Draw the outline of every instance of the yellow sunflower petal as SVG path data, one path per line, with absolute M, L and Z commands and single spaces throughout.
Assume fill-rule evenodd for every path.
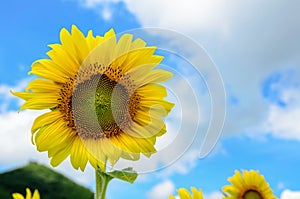
M 70 155 L 71 147 L 72 149 L 73 142 L 68 142 L 66 145 L 56 152 L 53 156 L 48 156 L 51 157 L 52 157 L 50 163 L 53 167 L 56 167 L 57 166 L 63 161 Z M 74 141 L 73 139 L 72 141 Z
M 58 144 L 62 142 L 69 137 L 72 136 L 71 131 L 72 133 L 72 129 L 66 127 L 65 123 L 63 121 L 59 120 L 56 121 L 42 128 L 36 133 L 35 138 L 35 142 L 37 145 L 37 149 L 40 151 L 46 151 L 47 149 L 51 149 L 56 143 Z
M 18 193 L 14 193 L 12 194 L 13 198 L 14 199 L 24 199 L 24 196 Z
M 115 48 L 117 43 L 116 42 L 116 37 L 115 33 L 113 29 L 110 29 L 104 36 L 105 41 L 101 44 L 100 45 L 106 52 L 105 57 L 103 59 L 103 64 L 107 66 L 111 64 L 115 59 L 115 57 L 113 55 L 114 48 Z
M 40 110 L 54 108 L 57 106 L 57 102 L 55 101 L 54 100 L 58 99 L 55 96 L 35 96 L 25 102 L 20 108 L 19 110 L 30 109 Z
M 89 30 L 86 38 L 88 47 L 89 47 L 90 52 L 96 45 L 95 41 L 95 37 L 93 35 L 93 31 L 91 30 Z
M 68 77 L 67 75 L 63 73 L 60 69 L 55 67 L 51 67 L 51 65 L 45 65 L 45 61 L 44 63 L 43 60 L 37 60 L 37 61 L 33 63 L 31 67 L 32 67 L 31 71 L 27 74 L 33 74 L 40 77 L 51 80 L 55 82 L 63 83 L 67 81 Z
M 63 28 L 60 32 L 60 40 L 62 44 L 62 46 L 68 54 L 68 55 L 72 61 L 73 61 L 75 65 L 73 66 L 77 66 L 79 67 L 81 63 L 79 61 L 77 58 L 77 56 L 75 48 L 73 44 L 73 41 L 72 36 L 67 29 Z M 73 69 L 77 69 L 79 68 L 75 68 Z
M 118 161 L 121 154 L 121 152 L 119 148 L 112 142 L 114 141 L 106 138 L 105 138 L 101 140 L 101 144 L 98 145 L 101 147 L 101 151 L 108 157 L 110 157 L 109 159 L 110 163 L 112 166 Z
M 148 84 L 144 86 L 138 88 L 137 91 L 141 97 L 150 98 L 161 99 L 167 96 L 167 92 L 165 87 L 161 85 L 155 84 Z
M 36 189 L 34 192 L 32 199 L 40 199 L 40 195 L 38 190 Z
M 191 187 L 191 190 L 193 195 L 193 199 L 203 199 L 202 190 L 200 190 L 198 191 L 195 187 Z
M 73 144 L 71 151 L 71 157 L 70 155 L 71 162 L 74 167 L 74 168 L 78 169 L 80 167 L 81 170 L 83 171 L 85 168 L 88 160 L 86 156 L 87 156 L 86 153 L 87 153 L 86 148 L 81 141 L 81 139 L 80 138 L 76 138 Z
M 54 82 L 46 80 L 40 79 L 36 79 L 32 81 L 31 81 L 26 88 L 26 92 L 30 91 L 43 93 L 56 92 L 56 93 L 60 91 L 61 87 L 62 86 L 54 83 Z
M 26 199 L 31 199 L 31 192 L 29 188 L 26 188 Z
M 136 138 L 149 138 L 153 136 L 159 136 L 156 134 L 161 133 L 166 131 L 166 127 L 163 120 L 160 118 L 153 116 L 149 117 L 145 116 L 144 117 L 140 116 L 142 115 L 141 113 L 135 117 L 135 119 L 136 123 L 133 123 L 127 133 L 129 135 Z
M 26 100 L 25 103 L 21 106 L 19 110 L 28 109 L 33 109 L 40 110 L 44 109 L 53 108 L 57 106 L 58 93 L 46 93 L 48 94 L 43 93 L 39 93 L 23 92 L 13 92 L 11 91 L 12 94 L 25 100 Z
M 78 26 L 72 25 L 72 32 L 71 30 L 72 35 L 73 43 L 77 56 L 77 58 L 80 64 L 83 63 L 84 60 L 87 56 L 89 52 L 89 48 L 85 37 L 81 31 L 76 27 Z
M 28 92 L 18 92 L 10 91 L 11 94 L 16 96 L 24 100 L 28 100 L 32 98 L 31 95 L 32 97 L 32 93 Z
M 93 167 L 97 169 L 100 168 L 102 170 L 106 169 L 105 168 L 105 156 L 101 155 L 103 154 L 98 155 L 98 150 L 96 150 L 97 144 L 98 143 L 94 140 L 85 140 L 85 146 L 87 146 L 87 153 L 88 159 L 90 163 Z
M 125 60 L 127 56 L 127 53 L 130 48 L 132 39 L 133 36 L 130 34 L 126 34 L 122 36 L 118 42 L 114 51 L 113 54 L 112 58 L 116 65 L 120 66 Z
M 148 139 L 132 137 L 133 136 L 129 135 L 123 133 L 117 137 L 120 138 L 117 140 L 111 139 L 117 146 L 125 152 L 131 152 L 136 154 L 141 153 L 142 153 L 148 157 L 152 154 L 156 152 L 156 150 L 152 141 L 153 137 L 147 138 Z
M 102 167 L 104 166 L 106 161 L 106 157 L 104 153 L 99 146 L 99 142 L 102 143 L 102 140 L 92 140 L 88 146 L 88 149 L 91 155 L 95 158 L 97 166 L 101 166 Z
M 52 60 L 44 59 L 38 60 L 39 63 L 45 66 L 56 68 L 64 74 L 68 76 L 74 76 L 79 67 L 79 65 L 78 61 L 74 60 L 66 50 L 63 46 L 64 45 L 56 44 L 52 44 L 48 46 L 53 49 L 46 53 Z
M 170 102 L 164 100 L 148 99 L 141 99 L 140 104 L 140 110 L 145 111 L 150 111 L 152 115 L 156 115 L 165 116 L 169 113 L 174 106 L 174 103 L 170 103 Z
M 116 137 L 110 138 L 111 141 L 122 150 L 126 152 L 139 153 L 140 151 L 139 147 L 138 146 L 137 142 L 134 141 L 136 140 L 130 139 L 132 138 L 128 135 L 123 133 L 119 135 Z
M 91 51 L 104 40 L 104 38 L 99 36 L 95 37 L 94 38 L 93 33 L 91 29 L 88 33 L 87 38 L 86 36 L 87 43 L 89 47 L 90 51 Z
M 144 85 L 154 83 L 158 83 L 163 82 L 169 79 L 174 75 L 170 72 L 165 71 L 165 70 L 158 69 L 150 72 L 146 75 L 135 80 L 135 84 L 139 86 L 143 86 Z
M 138 160 L 140 157 L 140 153 L 133 153 L 122 151 L 121 157 L 124 159 L 134 161 Z
M 163 57 L 161 56 L 156 56 L 152 54 L 155 52 L 156 48 L 152 47 L 145 47 L 143 48 L 137 49 L 129 51 L 126 55 L 126 59 L 123 63 L 122 71 L 125 72 L 127 72 L 138 67 L 142 67 L 142 70 L 146 68 L 143 67 L 146 65 L 151 65 L 151 68 L 153 68 L 159 64 L 162 61 Z M 147 71 L 144 71 L 144 75 L 145 73 Z
M 184 188 L 180 188 L 178 191 L 178 193 L 181 199 L 192 199 L 192 198 L 189 192 L 187 192 L 189 191 Z
M 35 190 L 33 195 L 33 197 L 29 188 L 26 188 L 26 199 L 40 199 L 40 196 L 38 190 Z M 14 199 L 25 199 L 24 196 L 18 193 L 14 193 L 12 194 L 13 198 Z
M 62 150 L 74 142 L 74 140 L 76 137 L 74 132 L 73 134 L 71 129 L 67 129 L 64 131 L 59 135 L 58 134 L 58 139 L 53 140 L 51 147 L 48 148 L 48 157 L 53 157 L 57 155 L 59 152 L 60 154 Z M 60 136 L 62 136 L 62 139 L 59 139 Z M 40 132 L 42 130 L 41 128 Z M 70 153 L 70 151 L 67 152 Z
M 36 132 L 39 128 L 46 126 L 52 123 L 53 123 L 59 119 L 63 116 L 61 112 L 58 110 L 53 110 L 55 111 L 48 112 L 42 115 L 41 115 L 35 119 L 33 124 L 31 130 L 32 133 Z
M 106 40 L 108 40 L 113 43 L 110 44 L 116 44 L 116 36 L 113 28 L 112 28 L 107 32 L 105 33 L 104 38 Z
M 131 45 L 131 50 L 136 50 L 137 49 L 144 48 L 146 46 L 146 42 L 139 38 L 138 38 L 135 40 L 134 41 Z

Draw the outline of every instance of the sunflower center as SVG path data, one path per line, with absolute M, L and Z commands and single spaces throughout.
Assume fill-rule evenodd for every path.
M 140 98 L 138 94 L 130 90 L 134 86 L 130 84 L 129 79 L 121 84 L 113 77 L 109 69 L 100 73 L 98 65 L 93 65 L 94 68 L 88 68 L 82 72 L 76 75 L 74 79 L 70 78 L 68 82 L 63 85 L 60 94 L 59 105 L 58 107 L 63 114 L 68 124 L 68 126 L 76 130 L 79 136 L 84 139 L 92 138 L 93 139 L 108 138 L 122 133 L 124 129 L 128 127 L 130 123 L 135 117 L 136 111 Z
M 130 112 L 131 107 L 129 105 L 131 99 L 125 87 L 112 80 L 106 74 L 97 74 L 91 76 L 90 79 L 80 83 L 75 87 L 72 99 L 73 115 L 77 132 L 83 138 L 92 138 L 96 139 L 106 137 L 108 138 L 121 133 L 131 119 Z
M 95 109 L 98 121 L 103 131 L 107 131 L 112 129 L 116 127 L 116 124 L 121 124 L 126 114 L 130 99 L 128 94 L 126 88 L 120 84 L 117 84 L 117 82 L 111 80 L 105 75 L 101 75 L 100 79 L 98 83 L 95 95 Z
M 263 199 L 263 198 L 260 193 L 254 190 L 250 190 L 246 192 L 245 193 L 242 198 L 245 199 Z

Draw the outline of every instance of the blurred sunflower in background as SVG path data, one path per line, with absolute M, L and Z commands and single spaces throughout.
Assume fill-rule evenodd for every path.
M 24 198 L 24 197 L 22 194 L 18 193 L 14 193 L 12 194 L 13 198 L 13 199 L 36 199 L 40 199 L 40 196 L 38 190 L 35 190 L 33 194 L 33 196 L 29 188 L 26 188 L 26 197 Z
M 276 199 L 278 198 L 274 196 L 272 191 L 269 185 L 266 181 L 263 175 L 260 175 L 259 172 L 253 170 L 247 171 L 243 170 L 242 173 L 236 170 L 234 175 L 232 177 L 228 178 L 228 180 L 231 184 L 232 185 L 227 185 L 223 187 L 223 192 L 226 196 L 222 198 L 225 199 Z
M 52 49 L 46 53 L 50 59 L 41 59 L 34 62 L 29 73 L 41 77 L 30 82 L 24 92 L 11 92 L 16 96 L 22 98 L 25 102 L 20 109 L 51 110 L 35 119 L 32 128 L 32 139 L 39 152 L 48 151 L 52 166 L 57 166 L 69 156 L 74 168 L 84 170 L 88 161 L 95 169 L 100 168 L 104 171 L 107 159 L 113 166 L 121 158 L 132 160 L 138 160 L 141 153 L 148 157 L 156 151 L 155 146 L 156 138 L 166 133 L 166 127 L 163 119 L 170 111 L 174 105 L 164 99 L 167 95 L 166 88 L 158 83 L 168 80 L 173 74 L 161 69 L 153 69 L 163 60 L 162 56 L 155 55 L 156 46 L 147 47 L 145 42 L 139 38 L 133 41 L 133 34 L 123 34 L 118 41 L 112 28 L 103 36 L 93 36 L 91 29 L 86 36 L 73 24 L 71 32 L 63 28 L 60 33 L 60 44 L 52 44 L 48 46 Z
M 187 189 L 183 188 L 178 189 L 178 192 L 177 190 L 180 199 L 203 199 L 202 190 L 198 190 L 194 187 L 191 187 L 192 194 L 190 194 L 190 193 Z M 170 196 L 169 199 L 177 199 L 173 196 Z

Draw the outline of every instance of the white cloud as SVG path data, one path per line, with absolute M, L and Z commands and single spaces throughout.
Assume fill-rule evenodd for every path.
M 213 39 L 216 43 L 220 38 L 228 40 L 232 46 L 249 44 L 239 49 L 230 49 L 238 52 L 245 51 L 253 53 L 257 55 L 267 49 L 264 54 L 277 50 L 280 46 L 285 47 L 288 45 L 297 46 L 294 42 L 297 41 L 297 36 L 300 30 L 297 22 L 300 16 L 296 9 L 299 5 L 299 1 L 288 1 L 289 3 L 278 1 L 261 1 L 257 0 L 251 1 L 250 0 L 241 2 L 237 0 L 188 0 L 184 2 L 177 0 L 147 0 L 143 1 L 135 0 L 79 0 L 81 3 L 90 8 L 99 10 L 99 6 L 106 7 L 107 4 L 111 4 L 111 9 L 116 2 L 124 2 L 130 12 L 134 14 L 141 23 L 143 27 L 156 27 L 169 28 L 192 36 L 202 43 L 205 38 L 204 35 L 213 34 Z M 275 39 L 278 42 L 274 43 Z M 265 56 L 262 54 L 260 57 Z
M 191 33 L 201 30 L 199 29 L 210 30 L 214 30 L 219 32 L 226 33 L 228 26 L 231 9 L 225 1 L 220 1 L 216 0 L 208 1 L 191 0 L 183 2 L 179 0 L 167 0 L 163 1 L 155 0 L 151 1 L 127 0 L 123 0 L 127 5 L 129 10 L 137 16 L 144 26 L 155 26 L 172 29 L 186 33 Z M 155 14 L 150 14 L 151 10 L 155 10 Z
M 92 8 L 98 6 L 100 4 L 106 4 L 119 2 L 119 0 L 78 0 L 82 2 L 81 3 L 87 7 Z
M 33 121 L 33 118 L 39 115 L 39 113 L 35 111 L 34 112 L 28 111 L 24 111 L 19 114 L 15 111 L 10 111 L 0 115 L 0 124 L 1 128 L 0 135 L 1 136 L 0 143 L 0 147 L 2 154 L 0 160 L 0 164 L 15 164 L 26 161 L 36 156 L 37 154 L 34 147 L 31 143 L 30 130 L 31 125 Z
M 34 147 L 31 143 L 30 132 L 31 125 L 33 121 L 33 118 L 37 117 L 40 113 L 37 111 L 24 111 L 20 114 L 16 111 L 12 111 L 8 110 L 9 106 L 16 102 L 20 104 L 22 103 L 22 100 L 18 99 L 10 93 L 10 90 L 17 91 L 23 90 L 28 82 L 28 78 L 20 81 L 17 85 L 13 86 L 6 85 L 4 84 L 0 85 L 0 97 L 2 100 L 0 104 L 1 109 L 0 112 L 0 124 L 1 128 L 0 135 L 1 136 L 0 143 L 0 151 L 3 153 L 0 157 L 0 165 L 12 165 L 23 164 L 32 158 L 36 157 L 37 153 L 35 151 Z
M 183 156 L 167 168 L 165 169 L 167 170 L 163 171 L 162 176 L 166 176 L 170 175 L 174 173 L 186 174 L 196 166 L 196 163 L 199 158 L 199 151 L 195 149 L 194 150 L 190 150 L 186 152 Z
M 104 20 L 109 21 L 112 17 L 112 16 L 115 11 L 113 5 L 115 3 L 119 2 L 119 0 L 79 0 L 80 4 L 82 5 L 86 8 L 90 8 L 94 9 L 101 15 Z
M 175 186 L 173 182 L 169 180 L 166 180 L 162 182 L 153 187 L 147 194 L 147 198 L 152 199 L 165 199 L 172 195 L 175 190 Z
M 214 192 L 213 192 L 209 194 L 204 194 L 204 198 L 207 199 L 221 199 L 223 197 L 222 193 L 218 192 L 220 191 L 216 191 Z
M 19 113 L 16 111 L 10 111 L 0 114 L 0 124 L 1 128 L 0 135 L 0 149 L 1 153 L 0 160 L 0 166 L 4 166 L 6 168 L 12 168 L 27 164 L 29 161 L 33 161 L 41 163 L 50 167 L 49 160 L 46 153 L 39 153 L 31 142 L 31 130 L 32 123 L 37 116 L 41 114 L 41 111 L 34 111 L 26 110 Z M 62 173 L 73 180 L 86 186 L 90 186 L 93 181 L 94 177 L 93 170 L 89 165 L 85 172 L 78 171 L 72 168 L 70 161 L 68 159 L 56 168 L 52 168 Z
M 103 10 L 98 7 L 112 7 L 113 4 L 119 2 L 124 2 L 127 6 L 128 10 L 134 14 L 144 26 L 150 26 L 168 28 L 186 33 L 190 33 L 204 29 L 214 30 L 226 33 L 229 25 L 229 21 L 232 9 L 232 7 L 228 5 L 228 2 L 215 0 L 208 1 L 190 0 L 183 2 L 179 0 L 166 0 L 162 1 L 156 0 L 149 1 L 129 0 L 116 0 L 112 1 L 104 0 L 80 0 L 86 7 L 93 8 L 97 8 L 98 11 L 102 12 Z M 154 15 L 152 11 L 156 11 Z
M 21 104 L 21 100 L 16 98 L 16 97 L 11 94 L 10 91 L 19 91 L 24 89 L 29 81 L 29 78 L 25 79 L 24 79 L 18 82 L 18 84 L 14 86 L 11 86 L 3 84 L 0 85 L 0 113 L 5 112 L 13 102 L 17 101 L 20 105 Z
M 110 20 L 112 16 L 112 13 L 108 7 L 107 7 L 103 9 L 102 13 L 102 17 L 106 20 Z
M 275 137 L 285 139 L 292 139 L 299 140 L 300 142 L 300 126 L 298 118 L 299 118 L 300 114 L 300 107 L 293 109 L 288 109 L 276 106 L 271 106 L 270 109 L 269 117 L 267 122 L 268 128 L 271 134 Z
M 281 194 L 280 199 L 300 199 L 300 191 L 292 191 L 288 189 L 284 190 Z
M 278 81 L 273 84 L 271 84 L 271 88 L 274 88 L 273 92 L 277 93 L 276 100 L 269 107 L 268 118 L 265 123 L 265 130 L 270 133 L 275 137 L 283 139 L 292 139 L 300 141 L 300 125 L 298 119 L 300 115 L 300 95 L 298 81 L 298 77 L 294 72 L 293 75 L 282 75 Z M 282 104 L 278 104 L 278 100 Z

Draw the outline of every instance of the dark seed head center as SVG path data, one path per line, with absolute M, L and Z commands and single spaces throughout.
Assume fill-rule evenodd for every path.
M 84 77 L 77 76 L 75 80 L 70 78 L 70 81 L 64 84 L 60 92 L 59 107 L 60 111 L 64 114 L 64 118 L 67 122 L 68 126 L 76 130 L 79 136 L 84 139 L 93 139 L 108 138 L 122 133 L 124 128 L 128 126 L 130 122 L 134 117 L 139 100 L 139 96 L 134 92 L 130 94 L 128 87 L 132 87 L 132 85 L 125 85 L 121 84 L 109 77 L 109 74 L 93 74 L 87 75 L 88 72 L 84 71 Z M 76 82 L 77 79 L 81 80 Z
M 263 199 L 263 198 L 260 193 L 255 190 L 247 190 L 249 191 L 245 192 L 242 198 L 243 199 Z

